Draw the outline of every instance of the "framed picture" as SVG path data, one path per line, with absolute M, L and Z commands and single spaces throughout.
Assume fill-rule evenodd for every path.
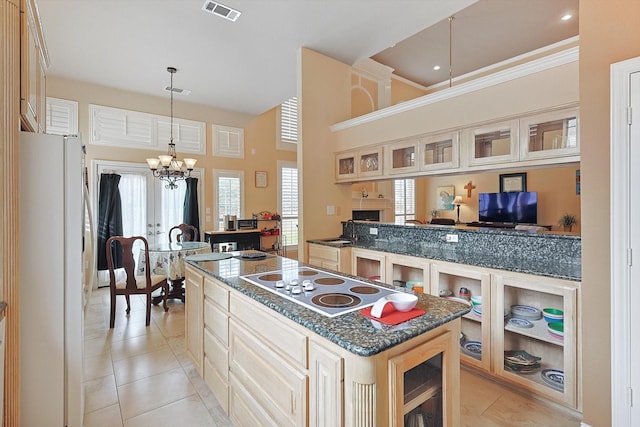
M 526 173 L 514 173 L 510 174 L 499 174 L 500 184 L 500 192 L 514 192 L 527 191 L 526 180 Z
M 454 210 L 455 188 L 454 186 L 443 186 L 441 187 L 437 187 L 437 210 Z
M 262 188 L 267 187 L 267 172 L 265 171 L 256 171 L 255 174 L 255 186 L 259 188 Z

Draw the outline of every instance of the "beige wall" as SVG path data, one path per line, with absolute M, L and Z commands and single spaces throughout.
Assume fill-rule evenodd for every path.
M 332 136 L 328 126 L 349 118 L 351 113 L 350 97 L 351 91 L 351 67 L 308 49 L 302 49 L 300 56 L 300 76 L 298 97 L 302 107 L 301 125 L 302 133 L 298 148 L 300 187 L 299 195 L 301 243 L 309 239 L 337 236 L 341 234 L 340 221 L 349 219 L 351 215 L 351 185 L 334 185 L 334 151 L 331 141 Z M 299 259 L 306 260 L 306 246 L 301 244 Z M 336 206 L 336 215 L 327 215 L 327 206 Z
M 213 214 L 213 169 L 242 170 L 245 174 L 245 217 L 263 210 L 277 211 L 277 160 L 296 161 L 296 152 L 276 150 L 276 108 L 255 117 L 190 103 L 179 100 L 176 95 L 174 99 L 174 117 L 206 122 L 206 155 L 193 155 L 198 161 L 196 167 L 204 169 L 203 200 L 200 201 L 203 213 L 208 206 Z M 96 159 L 131 162 L 146 164 L 145 159 L 162 153 L 154 150 L 115 148 L 91 145 L 89 141 L 89 127 L 88 104 L 95 104 L 169 116 L 169 97 L 143 95 L 61 78 L 51 77 L 47 81 L 47 95 L 77 101 L 79 105 L 79 130 L 83 136 L 83 141 L 87 146 L 87 162 Z M 212 124 L 244 128 L 245 132 L 245 159 L 220 158 L 212 156 Z M 256 170 L 268 171 L 268 188 L 256 188 L 254 174 Z M 214 227 L 213 221 L 205 222 L 204 214 L 201 218 L 203 231 L 210 230 Z M 178 158 L 183 157 L 177 144 Z
M 397 79 L 391 79 L 391 105 L 393 105 L 406 101 L 417 98 L 426 94 L 427 92 L 414 86 Z
M 578 222 L 577 226 L 572 228 L 572 233 L 580 233 L 580 195 L 575 195 L 575 171 L 580 168 L 575 165 L 570 165 L 551 168 L 509 171 L 509 173 L 526 173 L 527 191 L 534 191 L 538 193 L 538 224 L 545 225 L 551 225 L 553 231 L 563 231 L 563 227 L 558 226 L 558 220 L 566 212 L 576 215 Z M 499 192 L 499 173 L 489 172 L 479 174 L 464 174 L 452 176 L 423 178 L 420 190 L 424 199 L 424 205 L 418 207 L 419 219 L 429 219 L 429 212 L 437 206 L 437 187 L 446 186 L 455 186 L 455 194 L 463 197 L 460 209 L 460 222 L 478 221 L 478 193 Z M 457 210 L 446 211 L 442 210 L 438 216 L 456 219 L 457 215 Z M 467 191 L 463 188 L 470 180 L 476 188 L 472 192 L 471 198 L 467 198 Z
M 583 251 L 582 274 L 582 309 L 583 365 L 584 421 L 594 427 L 609 426 L 611 421 L 610 356 L 610 238 L 609 227 L 610 193 L 609 189 L 610 133 L 610 64 L 640 55 L 640 26 L 637 21 L 640 14 L 640 3 L 636 0 L 581 0 L 580 5 L 580 43 L 581 159 L 583 190 L 582 201 L 582 231 Z
M 515 117 L 557 106 L 575 103 L 579 101 L 578 84 L 578 65 L 577 61 L 531 75 L 499 84 L 494 86 L 394 115 L 358 126 L 334 132 L 335 150 L 340 151 L 364 145 L 385 142 L 401 138 L 450 129 L 463 127 L 507 117 Z

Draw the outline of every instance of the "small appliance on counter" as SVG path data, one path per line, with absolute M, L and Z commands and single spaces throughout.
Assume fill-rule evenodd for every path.
M 236 225 L 238 230 L 253 229 L 257 229 L 257 219 L 238 219 Z
M 235 215 L 225 215 L 224 218 L 224 227 L 225 231 L 235 231 L 237 227 L 237 216 Z

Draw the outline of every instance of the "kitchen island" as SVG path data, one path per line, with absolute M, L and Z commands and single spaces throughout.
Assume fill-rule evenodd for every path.
M 459 353 L 460 317 L 471 310 L 467 305 L 419 293 L 416 307 L 425 310 L 425 314 L 395 326 L 388 325 L 365 317 L 357 309 L 332 317 L 320 313 L 242 278 L 252 275 L 302 269 L 307 273 L 324 272 L 293 260 L 270 255 L 262 259 L 246 260 L 234 253 L 232 258 L 215 261 L 187 261 L 186 298 L 186 342 L 188 354 L 223 408 L 236 425 L 321 426 L 370 426 L 403 425 L 410 417 L 435 416 L 442 420 L 442 425 L 455 426 L 459 424 Z M 344 279 L 355 279 L 367 283 L 371 282 L 345 275 Z

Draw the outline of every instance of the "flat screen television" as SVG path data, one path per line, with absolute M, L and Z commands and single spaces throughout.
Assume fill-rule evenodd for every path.
M 479 193 L 479 222 L 485 222 L 537 224 L 537 192 L 503 192 L 499 193 Z

